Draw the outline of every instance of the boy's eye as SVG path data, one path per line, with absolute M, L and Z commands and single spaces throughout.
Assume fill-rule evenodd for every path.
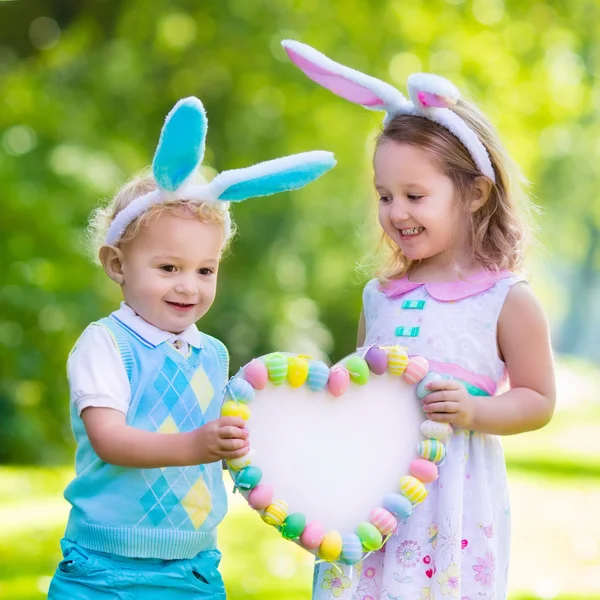
M 163 271 L 169 273 L 171 273 L 175 271 L 176 269 L 174 265 L 162 265 L 158 268 Z
M 198 272 L 199 274 L 204 276 L 211 275 L 213 272 L 213 270 L 209 268 L 202 268 L 198 270 Z

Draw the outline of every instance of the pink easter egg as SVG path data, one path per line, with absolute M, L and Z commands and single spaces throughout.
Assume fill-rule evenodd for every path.
M 256 510 L 263 510 L 272 503 L 273 495 L 274 491 L 271 485 L 265 484 L 259 484 L 249 493 L 248 502 L 251 507 Z
M 409 360 L 407 367 L 403 375 L 404 379 L 407 383 L 414 384 L 419 383 L 429 371 L 429 363 L 424 357 L 416 356 Z
M 382 349 L 376 346 L 372 346 L 367 352 L 364 357 L 371 371 L 380 376 L 386 372 L 388 360 L 387 353 Z
M 325 531 L 323 525 L 317 521 L 313 521 L 307 524 L 300 537 L 300 542 L 305 549 L 315 549 L 319 547 L 324 536 Z
M 349 372 L 343 367 L 340 366 L 336 367 L 331 367 L 328 382 L 328 390 L 333 396 L 338 397 L 345 393 L 348 387 L 350 379 Z
M 430 483 L 434 481 L 438 478 L 438 468 L 435 463 L 425 459 L 420 458 L 413 460 L 410 464 L 410 473 L 416 478 L 425 483 Z
M 395 531 L 398 525 L 397 519 L 390 512 L 383 508 L 378 507 L 372 510 L 369 517 L 370 522 L 378 529 L 383 536 L 385 536 Z
M 253 388 L 260 390 L 264 389 L 268 381 L 268 373 L 266 365 L 260 359 L 254 359 L 243 368 L 243 378 L 251 384 Z

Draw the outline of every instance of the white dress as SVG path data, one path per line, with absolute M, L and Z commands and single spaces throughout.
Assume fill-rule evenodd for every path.
M 510 538 L 510 513 L 505 464 L 499 437 L 456 429 L 446 446 L 447 454 L 438 480 L 429 486 L 428 497 L 398 529 L 381 551 L 372 554 L 356 569 L 345 568 L 342 574 L 327 563 L 317 564 L 312 597 L 319 600 L 333 598 L 344 600 L 500 600 L 506 599 Z M 408 353 L 426 356 L 433 371 L 451 375 L 493 396 L 505 377 L 505 366 L 497 354 L 497 321 L 508 291 L 520 279 L 507 272 L 479 276 L 475 282 L 416 284 L 406 278 L 392 282 L 383 293 L 374 279 L 366 285 L 363 297 L 366 331 L 365 345 L 387 345 L 398 344 L 408 347 Z M 424 300 L 424 306 L 416 302 L 408 304 L 407 300 Z

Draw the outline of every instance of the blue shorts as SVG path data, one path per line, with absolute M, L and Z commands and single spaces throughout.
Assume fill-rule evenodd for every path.
M 221 554 L 218 550 L 205 551 L 190 559 L 167 560 L 131 558 L 88 550 L 67 539 L 62 539 L 61 546 L 64 558 L 59 564 L 49 588 L 48 600 L 199 600 L 204 599 L 225 600 L 226 596 L 222 578 L 218 570 Z

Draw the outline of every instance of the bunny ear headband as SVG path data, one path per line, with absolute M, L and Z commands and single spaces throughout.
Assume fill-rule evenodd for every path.
M 397 114 L 421 116 L 435 122 L 450 131 L 466 147 L 480 172 L 495 182 L 495 174 L 487 151 L 476 134 L 459 115 L 448 108 L 456 103 L 460 95 L 458 89 L 449 81 L 442 77 L 433 74 L 417 73 L 409 76 L 407 84 L 410 100 L 392 86 L 382 81 L 335 62 L 306 44 L 290 40 L 283 40 L 282 44 L 292 62 L 304 72 L 309 78 L 343 98 L 368 109 L 385 111 L 384 126 Z
M 221 204 L 226 215 L 226 236 L 230 229 L 228 202 L 238 202 L 249 198 L 274 194 L 279 192 L 298 189 L 315 180 L 335 166 L 336 162 L 332 153 L 323 151 L 306 152 L 261 163 L 245 168 L 221 172 L 210 183 L 202 185 L 189 185 L 190 181 L 203 160 L 207 127 L 207 117 L 201 101 L 194 97 L 188 97 L 177 102 L 166 118 L 152 164 L 153 173 L 158 189 L 137 198 L 115 216 L 107 231 L 105 243 L 111 245 L 117 243 L 129 225 L 153 205 L 173 201 L 196 201 Z

